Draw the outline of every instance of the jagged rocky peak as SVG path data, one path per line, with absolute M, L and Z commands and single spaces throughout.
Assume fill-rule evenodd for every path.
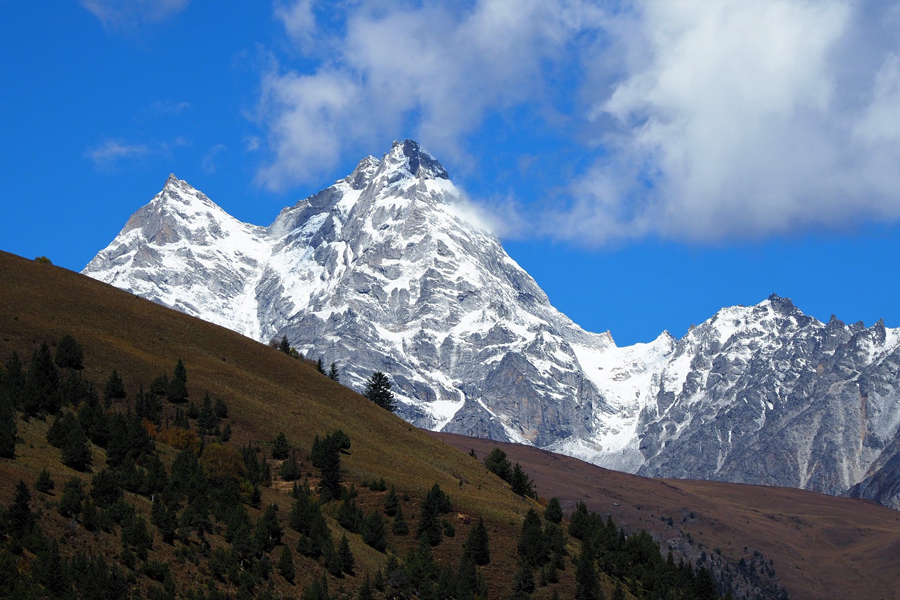
M 603 465 L 654 476 L 702 478 L 799 487 L 840 494 L 883 466 L 900 462 L 900 430 L 900 331 L 830 320 L 827 325 L 801 312 L 790 300 L 774 294 L 756 305 L 725 307 L 678 340 L 665 332 L 652 342 L 617 348 L 610 334 L 587 333 L 556 310 L 532 278 L 505 253 L 498 239 L 459 216 L 453 207 L 460 194 L 442 165 L 413 140 L 398 141 L 380 158 L 366 156 L 346 178 L 282 211 L 267 229 L 239 222 L 182 179 L 170 175 L 163 190 L 131 217 L 128 227 L 84 269 L 84 273 L 160 303 L 225 326 L 264 342 L 284 336 L 305 355 L 337 363 L 343 384 L 360 389 L 374 370 L 389 373 L 400 403 L 400 415 L 418 426 L 538 445 Z
M 409 176 L 421 179 L 449 179 L 449 175 L 444 167 L 415 141 L 407 139 L 401 142 L 397 141 L 393 142 L 391 150 L 386 154 L 384 159 L 381 163 L 381 173 L 390 174 L 389 179 L 390 183 Z
M 369 183 L 376 172 L 381 162 L 375 157 L 370 155 L 362 159 L 351 174 L 346 177 L 343 181 L 350 185 L 351 189 L 356 190 L 364 189 Z

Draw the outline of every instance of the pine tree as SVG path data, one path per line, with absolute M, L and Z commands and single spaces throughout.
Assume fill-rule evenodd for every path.
M 71 477 L 64 485 L 58 508 L 60 513 L 65 517 L 81 514 L 82 510 L 82 504 L 85 496 L 82 481 L 77 477 Z
M 197 423 L 198 428 L 202 434 L 210 434 L 216 426 L 218 419 L 213 410 L 212 402 L 208 390 L 205 394 L 198 418 Z
M 13 501 L 7 512 L 7 526 L 10 533 L 20 536 L 31 532 L 35 524 L 35 516 L 30 509 L 30 505 L 31 495 L 24 481 L 20 480 L 16 487 L 16 490 Z
M 264 551 L 269 552 L 281 543 L 281 539 L 283 534 L 283 529 L 278 520 L 276 504 L 269 504 L 265 512 L 259 519 L 257 523 L 256 538 Z
M 228 408 L 224 401 L 217 398 L 214 405 L 214 411 L 216 416 L 220 419 L 224 419 L 228 418 Z
M 288 442 L 284 433 L 280 432 L 273 442 L 271 454 L 273 459 L 282 460 L 287 459 L 291 451 L 291 447 Z
M 373 585 L 370 578 L 368 573 L 366 573 L 366 576 L 363 582 L 358 591 L 357 600 L 374 600 Z
M 328 373 L 328 377 L 334 381 L 338 383 L 340 379 L 339 376 L 339 372 L 336 366 L 336 362 L 332 362 Z
M 23 366 L 18 354 L 14 351 L 11 355 L 6 364 L 6 372 L 2 382 L 2 387 L 5 389 L 7 398 L 13 410 L 21 409 L 23 405 L 23 395 L 25 383 L 25 374 Z M 0 391 L 0 398 L 4 397 L 1 389 Z
M 291 353 L 291 348 L 290 344 L 286 335 L 282 339 L 278 347 L 280 351 L 288 355 L 292 354 Z
M 512 468 L 505 452 L 498 448 L 494 448 L 485 458 L 484 462 L 487 469 L 495 474 L 505 481 L 509 481 Z
M 526 600 L 530 599 L 532 594 L 535 590 L 535 585 L 532 565 L 525 561 L 520 561 L 519 565 L 514 577 L 513 592 L 511 598 L 513 600 Z
M 384 512 L 389 516 L 394 517 L 397 513 L 399 506 L 399 500 L 396 493 L 395 485 L 392 484 L 390 491 L 385 498 L 384 507 Z
M 66 334 L 61 339 L 57 346 L 57 350 L 55 360 L 56 365 L 62 368 L 76 369 L 77 370 L 83 369 L 83 349 L 70 334 Z
M 396 405 L 393 392 L 391 390 L 391 384 L 386 375 L 379 371 L 375 371 L 366 384 L 363 395 L 377 405 L 391 412 L 396 411 Z
M 174 370 L 172 379 L 168 381 L 168 385 L 166 389 L 166 394 L 170 402 L 179 403 L 186 401 L 189 396 L 187 385 L 187 372 L 182 360 L 183 359 L 179 359 Z
M 472 528 L 465 544 L 465 551 L 472 553 L 475 564 L 480 566 L 484 566 L 490 563 L 490 554 L 488 534 L 482 517 L 479 517 L 478 523 Z
M 123 380 L 114 368 L 104 387 L 104 401 L 108 407 L 110 406 L 113 400 L 118 400 L 126 398 L 126 393 Z
M 68 434 L 60 447 L 61 457 L 63 464 L 78 471 L 86 471 L 91 467 L 93 458 L 88 438 L 79 424 L 77 424 L 69 430 Z
M 0 457 L 5 458 L 14 458 L 17 434 L 17 428 L 16 417 L 9 391 L 5 384 L 6 378 L 0 384 Z
M 287 459 L 282 464 L 279 469 L 279 476 L 285 481 L 296 481 L 302 476 L 302 472 L 296 461 L 295 452 L 291 452 Z
M 398 506 L 392 527 L 393 534 L 399 536 L 406 536 L 409 532 L 409 526 L 403 514 L 402 506 Z
M 34 484 L 34 488 L 41 493 L 48 493 L 55 488 L 55 483 L 52 479 L 49 472 L 46 468 L 43 468 Z
M 563 514 L 562 509 L 558 498 L 554 496 L 549 501 L 544 513 L 544 519 L 552 523 L 558 524 L 562 522 Z
M 582 551 L 578 559 L 575 576 L 576 580 L 576 592 L 575 596 L 576 600 L 603 600 L 603 593 L 600 587 L 598 578 L 594 563 L 594 552 L 590 542 L 586 540 L 582 546 Z
M 420 539 L 424 537 L 433 547 L 439 544 L 443 533 L 440 520 L 440 515 L 452 511 L 452 505 L 449 496 L 441 490 L 438 484 L 434 484 L 423 501 L 420 510 L 420 517 L 417 530 L 417 534 Z
M 537 494 L 534 487 L 534 482 L 531 480 L 518 463 L 515 466 L 510 474 L 509 481 L 513 492 L 521 496 L 537 498 Z
M 293 558 L 290 548 L 286 545 L 284 545 L 278 561 L 278 569 L 283 578 L 290 583 L 293 584 L 295 576 L 295 570 Z
M 23 397 L 23 404 L 25 412 L 31 416 L 36 416 L 42 411 L 51 414 L 57 414 L 61 407 L 60 376 L 48 346 L 45 341 L 33 354 L 32 359 L 24 380 Z
M 524 520 L 518 544 L 518 552 L 522 560 L 528 564 L 532 569 L 541 566 L 547 562 L 549 551 L 548 545 L 542 529 L 540 517 L 534 509 L 529 509 Z
M 387 546 L 387 539 L 384 521 L 379 511 L 373 510 L 366 518 L 362 526 L 362 535 L 364 543 L 380 552 L 384 552 Z
M 352 576 L 354 574 L 355 560 L 349 546 L 349 542 L 345 534 L 342 536 L 337 553 L 340 561 L 342 572 Z
M 317 371 L 321 374 L 325 375 L 326 371 L 324 369 L 323 359 L 320 356 L 317 360 L 316 367 Z

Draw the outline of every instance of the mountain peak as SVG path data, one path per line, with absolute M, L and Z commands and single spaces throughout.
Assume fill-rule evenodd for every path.
M 382 165 L 386 170 L 403 169 L 413 176 L 423 179 L 449 179 L 449 175 L 440 162 L 422 148 L 416 141 L 407 139 L 402 141 L 394 141 L 391 150 L 385 156 Z

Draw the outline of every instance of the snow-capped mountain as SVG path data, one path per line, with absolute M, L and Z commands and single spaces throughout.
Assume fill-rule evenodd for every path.
M 900 421 L 898 383 L 900 334 L 879 324 L 868 329 L 831 320 L 827 325 L 802 314 L 787 300 L 773 296 L 756 306 L 726 308 L 679 340 L 665 333 L 652 343 L 618 348 L 609 334 L 587 333 L 551 306 L 544 292 L 504 251 L 499 240 L 466 215 L 459 192 L 442 166 L 412 141 L 397 142 L 381 160 L 367 156 L 347 178 L 283 211 L 267 229 L 238 222 L 188 184 L 171 175 L 162 192 L 132 216 L 118 237 L 86 266 L 84 274 L 265 342 L 286 335 L 297 350 L 340 366 L 343 383 L 359 389 L 375 369 L 390 374 L 403 417 L 421 427 L 533 444 L 614 468 L 656 476 L 705 478 L 800 487 L 841 494 L 891 461 L 882 451 L 894 447 Z

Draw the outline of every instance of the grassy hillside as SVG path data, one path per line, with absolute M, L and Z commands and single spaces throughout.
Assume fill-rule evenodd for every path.
M 66 270 L 0 252 L 0 363 L 6 363 L 15 350 L 27 367 L 30 356 L 44 341 L 54 346 L 68 333 L 84 347 L 84 376 L 101 388 L 114 368 L 123 377 L 128 396 L 112 407 L 121 413 L 161 374 L 172 376 L 175 363 L 182 358 L 187 369 L 190 401 L 199 403 L 206 392 L 227 404 L 233 435 L 228 444 L 236 449 L 254 443 L 276 473 L 279 462 L 270 458 L 272 440 L 283 431 L 313 489 L 320 475 L 307 458 L 314 438 L 342 428 L 353 444 L 341 457 L 346 486 L 354 485 L 360 494 L 355 500 L 363 513 L 382 509 L 387 492 L 365 489 L 362 483 L 383 478 L 389 487 L 395 485 L 412 532 L 404 537 L 389 532 L 386 554 L 366 545 L 359 534 L 345 532 L 337 522 L 340 501 L 322 506 L 335 543 L 346 533 L 356 563 L 355 574 L 328 578 L 331 597 L 355 596 L 365 577 L 386 569 L 391 555 L 403 562 L 416 547 L 415 528 L 425 495 L 435 483 L 452 497 L 453 511 L 445 516 L 456 532 L 432 549 L 438 565 L 457 569 L 466 539 L 480 516 L 484 518 L 490 537 L 491 563 L 481 568 L 490 599 L 511 597 L 518 560 L 517 544 L 525 515 L 531 508 L 543 512 L 543 503 L 513 494 L 509 486 L 466 453 L 474 446 L 481 458 L 498 443 L 451 436 L 438 437 L 414 428 L 321 374 L 311 365 L 225 329 L 167 309 Z M 705 565 L 733 579 L 737 598 L 752 589 L 760 569 L 766 584 L 786 583 L 792 598 L 861 597 L 898 598 L 890 583 L 898 565 L 895 540 L 900 540 L 898 513 L 860 502 L 781 490 L 747 493 L 748 486 L 648 480 L 611 472 L 529 448 L 509 445 L 503 448 L 535 478 L 542 500 L 557 495 L 568 512 L 579 499 L 629 533 L 645 527 L 676 554 L 698 560 L 706 553 Z M 31 509 L 41 509 L 40 523 L 47 533 L 60 539 L 60 553 L 67 558 L 80 551 L 103 556 L 120 567 L 141 595 L 161 595 L 162 581 L 153 581 L 153 570 L 129 569 L 117 528 L 107 533 L 86 531 L 79 520 L 59 515 L 63 483 L 76 476 L 89 490 L 92 477 L 104 468 L 108 453 L 93 445 L 93 470 L 77 472 L 60 463 L 60 451 L 46 441 L 53 417 L 19 420 L 15 459 L 0 458 L 0 506 L 11 506 L 19 480 L 31 487 L 46 467 L 57 486 L 49 495 L 32 490 Z M 155 540 L 147 560 L 169 564 L 176 595 L 180 598 L 196 587 L 236 596 L 239 585 L 213 573 L 207 556 L 227 547 L 224 524 L 218 522 L 205 538 L 192 534 L 166 545 L 155 527 L 149 526 Z M 324 562 L 294 553 L 297 575 L 293 585 L 275 571 L 254 589 L 280 597 L 303 597 L 305 588 L 324 574 Z M 287 523 L 293 500 L 288 493 L 292 485 L 275 479 L 271 486 L 262 486 L 260 507 L 246 509 L 255 523 L 269 504 L 278 504 L 285 545 L 295 551 L 301 538 Z M 570 536 L 565 570 L 559 573 L 559 583 L 536 587 L 533 598 L 575 597 L 576 558 L 583 545 Z M 608 599 L 622 583 L 625 598 L 642 597 L 646 581 L 600 574 L 600 585 Z M 149 523 L 152 503 L 149 497 L 125 492 L 125 498 Z M 160 458 L 169 467 L 180 451 L 156 441 Z M 173 422 L 177 406 L 164 401 L 160 430 Z M 23 573 L 41 561 L 26 549 L 17 566 Z
M 33 352 L 45 341 L 53 351 L 64 335 L 70 335 L 85 349 L 82 377 L 101 389 L 115 368 L 124 380 L 128 398 L 115 402 L 112 411 L 129 412 L 140 391 L 162 374 L 172 377 L 175 363 L 181 358 L 187 368 L 189 401 L 199 403 L 206 393 L 227 403 L 232 434 L 229 444 L 237 449 L 253 443 L 261 448 L 259 455 L 277 474 L 278 462 L 270 459 L 271 441 L 282 431 L 293 448 L 313 490 L 320 472 L 310 465 L 308 454 L 314 439 L 341 428 L 353 445 L 342 457 L 345 485 L 358 489 L 357 506 L 365 514 L 382 509 L 387 492 L 364 489 L 364 482 L 382 479 L 395 486 L 412 533 L 405 536 L 392 534 L 388 518 L 387 554 L 367 546 L 359 534 L 345 532 L 337 522 L 341 502 L 331 502 L 322 507 L 335 544 L 345 534 L 356 563 L 355 574 L 329 578 L 332 598 L 356 592 L 365 576 L 387 571 L 391 554 L 408 563 L 407 553 L 417 547 L 416 527 L 425 494 L 436 484 L 452 498 L 453 511 L 446 515 L 445 536 L 432 552 L 439 566 L 457 570 L 467 536 L 482 516 L 490 537 L 491 562 L 480 568 L 490 598 L 510 597 L 518 561 L 517 543 L 527 510 L 544 511 L 539 501 L 514 495 L 508 485 L 471 457 L 414 428 L 316 371 L 313 366 L 235 333 L 154 304 L 72 272 L 0 252 L 0 362 L 5 364 L 16 351 L 27 369 Z M 32 489 L 31 509 L 41 511 L 40 524 L 48 536 L 59 538 L 62 557 L 70 558 L 78 552 L 107 557 L 143 595 L 182 596 L 196 587 L 236 595 L 238 579 L 216 578 L 208 556 L 227 548 L 224 523 L 215 521 L 208 536 L 187 532 L 172 544 L 163 543 L 155 526 L 147 526 L 155 539 L 146 561 L 170 564 L 171 578 L 165 590 L 126 555 L 118 529 L 87 531 L 79 518 L 63 518 L 59 509 L 64 482 L 76 477 L 88 491 L 94 476 L 106 466 L 107 452 L 92 445 L 93 469 L 82 473 L 61 464 L 59 450 L 46 441 L 53 416 L 17 419 L 18 435 L 14 458 L 0 458 L 0 506 L 11 507 L 20 479 Z M 276 479 L 271 486 L 262 486 L 259 508 L 246 508 L 252 523 L 260 519 L 266 506 L 277 503 L 286 546 L 293 549 L 297 575 L 293 585 L 274 572 L 255 591 L 296 598 L 325 572 L 323 560 L 305 557 L 296 552 L 301 537 L 286 524 L 294 501 L 289 495 L 291 484 Z M 569 559 L 556 584 L 536 588 L 534 598 L 572 597 L 576 588 L 574 568 Z M 151 497 L 125 492 L 124 499 L 150 524 Z M 147 431 L 164 430 L 175 421 L 175 411 L 184 408 L 163 401 L 161 422 Z M 32 488 L 42 469 L 47 469 L 56 485 L 51 493 L 39 493 Z M 25 549 L 17 564 L 20 573 L 29 572 L 44 560 Z M 155 443 L 160 459 L 170 468 L 179 451 L 159 442 Z M 600 583 L 611 595 L 616 581 L 604 575 Z M 569 558 L 579 550 L 580 542 L 569 540 Z M 274 564 L 279 556 L 273 550 L 268 559 Z M 183 515 L 186 499 L 177 508 Z
M 438 433 L 431 435 L 465 452 L 473 448 L 480 457 L 500 446 L 512 460 L 519 462 L 533 477 L 541 496 L 557 496 L 567 512 L 581 499 L 593 510 L 612 515 L 616 522 L 649 531 L 696 560 L 707 554 L 709 562 L 723 556 L 734 562 L 756 563 L 758 571 L 763 562 L 772 567 L 792 598 L 799 600 L 854 598 L 900 598 L 895 576 L 900 570 L 900 512 L 865 500 L 834 497 L 804 490 L 702 481 L 650 479 L 604 469 L 581 461 L 529 447 Z

